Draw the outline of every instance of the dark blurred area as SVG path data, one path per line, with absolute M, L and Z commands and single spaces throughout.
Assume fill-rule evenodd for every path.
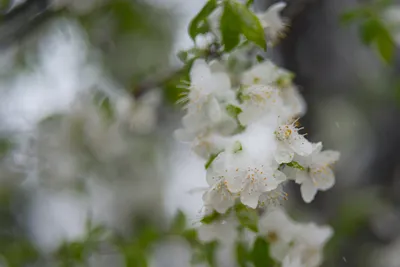
M 0 43 L 0 266 L 136 266 L 142 255 L 135 252 L 148 246 L 142 243 L 156 237 L 159 229 L 164 229 L 178 207 L 188 213 L 189 220 L 194 221 L 201 206 L 201 197 L 186 192 L 204 185 L 203 163 L 190 159 L 189 148 L 176 143 L 171 136 L 182 114 L 174 103 L 181 91 L 176 86 L 184 72 L 175 55 L 180 49 L 187 49 L 191 44 L 186 35 L 186 25 L 205 1 L 73 0 L 2 0 L 1 4 Z M 332 225 L 336 234 L 327 246 L 324 267 L 357 266 L 400 267 L 400 171 L 399 80 L 400 62 L 397 48 L 395 64 L 389 66 L 382 61 L 373 50 L 360 41 L 356 23 L 343 27 L 339 18 L 344 12 L 369 2 L 352 0 L 290 0 L 282 14 L 291 20 L 285 39 L 267 53 L 281 66 L 295 73 L 295 81 L 308 104 L 308 114 L 301 120 L 311 141 L 322 140 L 325 147 L 341 151 L 341 159 L 336 169 L 336 184 L 332 190 L 319 194 L 312 204 L 303 204 L 296 185 L 289 189 L 290 199 L 287 204 L 294 217 Z M 160 245 L 150 266 L 182 266 L 188 256 L 187 245 L 174 241 Z M 115 244 L 103 244 L 102 239 L 110 230 L 119 233 Z M 273 1 L 255 0 L 256 10 L 265 10 Z M 94 252 L 85 246 L 93 242 L 101 247 Z

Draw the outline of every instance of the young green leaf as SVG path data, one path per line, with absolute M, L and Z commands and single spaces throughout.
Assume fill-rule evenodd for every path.
M 170 232 L 176 234 L 182 233 L 185 230 L 186 226 L 186 217 L 184 213 L 180 210 L 179 210 L 175 216 L 173 221 L 172 222 Z
M 224 5 L 224 10 L 220 22 L 220 28 L 222 36 L 222 41 L 224 45 L 224 51 L 228 52 L 234 49 L 238 45 L 240 41 L 241 27 L 241 19 L 235 11 L 234 5 L 230 1 L 226 1 Z
M 201 223 L 205 224 L 209 224 L 215 221 L 216 220 L 220 219 L 222 215 L 216 211 L 212 211 L 214 212 L 210 214 L 203 217 L 201 221 Z
M 382 59 L 387 63 L 391 63 L 393 60 L 395 48 L 395 43 L 392 36 L 391 35 L 386 28 L 383 28 L 379 35 L 376 39 L 376 43 L 378 51 Z
M 254 267 L 271 267 L 276 266 L 273 264 L 275 264 L 269 253 L 269 244 L 264 238 L 260 237 L 259 237 L 255 240 L 251 253 L 251 259 L 254 265 Z
M 246 3 L 246 7 L 250 7 L 254 2 L 254 0 L 247 0 Z
M 301 170 L 305 170 L 305 168 L 297 162 L 295 161 L 291 161 L 293 162 L 290 162 L 286 164 L 287 166 Z
M 236 256 L 237 262 L 240 267 L 248 267 L 249 256 L 249 252 L 247 248 L 245 243 L 239 241 L 236 245 Z
M 369 19 L 360 26 L 360 32 L 361 38 L 364 43 L 368 45 L 372 43 L 379 35 L 382 30 L 382 26 L 380 22 L 376 19 Z
M 235 206 L 236 215 L 238 220 L 242 226 L 254 232 L 258 232 L 258 215 L 256 211 L 257 210 L 251 209 L 242 204 L 239 204 Z
M 196 35 L 205 33 L 209 30 L 207 19 L 208 17 L 218 6 L 217 0 L 209 0 L 206 4 L 200 11 L 193 19 L 190 23 L 189 25 L 189 29 L 188 29 L 190 37 L 194 40 L 195 40 Z
M 240 28 L 241 32 L 246 38 L 262 48 L 262 49 L 266 50 L 266 43 L 264 30 L 258 17 L 244 5 L 238 2 L 233 2 L 232 4 L 234 12 L 235 12 L 237 17 L 240 18 Z

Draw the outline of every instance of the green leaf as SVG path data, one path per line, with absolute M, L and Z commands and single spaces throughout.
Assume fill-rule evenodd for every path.
M 292 162 L 286 164 L 287 166 L 301 170 L 305 170 L 305 168 L 297 162 L 296 161 L 292 161 Z
M 363 18 L 365 18 L 367 14 L 366 14 L 365 10 L 361 9 L 357 8 L 359 9 L 354 9 L 346 12 L 341 15 L 340 18 L 340 22 L 344 25 L 348 25 L 356 20 Z
M 176 234 L 182 233 L 185 230 L 186 226 L 186 217 L 184 213 L 180 210 L 179 210 L 175 216 L 171 226 L 170 232 Z
M 265 33 L 260 21 L 257 16 L 244 5 L 238 2 L 233 2 L 232 4 L 237 17 L 240 19 L 240 26 L 241 32 L 246 38 L 262 48 L 262 49 L 266 50 L 267 48 L 265 37 Z
M 238 45 L 240 41 L 241 27 L 241 19 L 235 11 L 233 5 L 230 1 L 226 1 L 224 5 L 224 10 L 220 22 L 220 28 L 222 36 L 222 41 L 224 45 L 224 51 L 228 52 L 234 49 Z
M 269 254 L 269 244 L 264 238 L 260 237 L 259 237 L 255 240 L 251 253 L 251 259 L 254 265 L 254 267 L 273 267 L 275 263 L 272 259 Z
M 248 267 L 248 264 L 247 264 L 249 257 L 249 252 L 244 242 L 237 242 L 236 247 L 236 256 L 237 262 L 240 267 Z
M 361 38 L 364 43 L 368 45 L 372 43 L 380 33 L 382 30 L 382 26 L 380 22 L 378 20 L 374 19 L 370 19 L 363 23 L 360 27 L 360 32 Z
M 197 237 L 197 233 L 196 229 L 187 229 L 182 233 L 182 237 L 193 247 L 193 246 L 198 245 L 199 242 Z
M 209 0 L 196 16 L 192 20 L 189 25 L 189 29 L 188 29 L 190 37 L 194 40 L 195 40 L 195 38 L 198 34 L 202 34 L 208 31 L 208 24 L 207 19 L 210 14 L 216 9 L 218 5 L 217 0 Z
M 213 241 L 213 242 L 205 244 L 204 248 L 206 260 L 209 266 L 211 267 L 215 267 L 216 265 L 216 250 L 218 246 L 218 243 L 215 241 Z
M 246 3 L 246 7 L 250 7 L 254 2 L 254 0 L 247 0 Z
M 206 170 L 210 167 L 212 163 L 217 157 L 221 152 L 215 154 L 211 154 L 208 160 L 205 164 L 205 168 Z
M 229 104 L 226 106 L 226 110 L 228 114 L 229 115 L 234 118 L 238 118 L 237 117 L 242 111 L 243 110 L 239 107 L 231 104 Z
M 211 214 L 207 215 L 202 218 L 201 223 L 206 224 L 210 224 L 215 221 L 221 218 L 222 216 L 221 214 L 216 211 L 213 211 Z
M 258 231 L 258 217 L 259 217 L 256 210 L 255 209 L 251 209 L 242 204 L 239 204 L 235 206 L 236 215 L 238 220 L 242 226 L 252 231 L 257 233 Z
M 12 147 L 12 145 L 10 141 L 6 139 L 0 138 L 0 159 L 4 157 L 10 150 Z
M 265 60 L 263 56 L 259 55 L 257 55 L 256 58 L 257 62 L 260 63 L 261 63 Z
M 382 59 L 388 64 L 392 62 L 393 60 L 395 49 L 395 43 L 391 35 L 388 31 L 388 30 L 384 28 L 376 39 L 376 43 L 378 51 Z

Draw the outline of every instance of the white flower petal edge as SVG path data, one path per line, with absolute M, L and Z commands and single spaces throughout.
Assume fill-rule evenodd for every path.
M 303 157 L 299 156 L 294 158 L 304 167 L 305 170 L 297 170 L 295 178 L 296 183 L 301 184 L 301 193 L 304 201 L 308 203 L 312 201 L 316 195 L 317 191 L 325 191 L 331 188 L 335 183 L 335 177 L 333 172 L 331 168 L 333 164 L 339 160 L 340 154 L 339 152 L 329 150 L 321 152 L 322 146 L 321 142 L 313 145 L 313 152 L 309 156 Z
M 278 3 L 272 5 L 263 13 L 258 15 L 259 19 L 260 19 L 261 23 L 265 30 L 267 35 L 267 39 L 270 40 L 271 44 L 272 44 L 279 39 L 286 27 L 286 23 L 283 20 L 280 15 L 280 12 L 286 7 L 286 3 L 282 2 L 278 2 Z

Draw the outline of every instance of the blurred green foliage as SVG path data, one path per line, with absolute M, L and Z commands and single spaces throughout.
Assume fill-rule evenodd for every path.
M 367 4 L 365 4 L 358 8 L 345 12 L 341 17 L 341 21 L 345 26 L 356 22 L 358 23 L 359 33 L 360 37 L 364 44 L 374 47 L 377 51 L 383 61 L 389 64 L 393 63 L 394 53 L 396 46 L 395 42 L 382 16 L 382 12 L 389 7 L 392 1 L 384 0 L 380 0 Z

